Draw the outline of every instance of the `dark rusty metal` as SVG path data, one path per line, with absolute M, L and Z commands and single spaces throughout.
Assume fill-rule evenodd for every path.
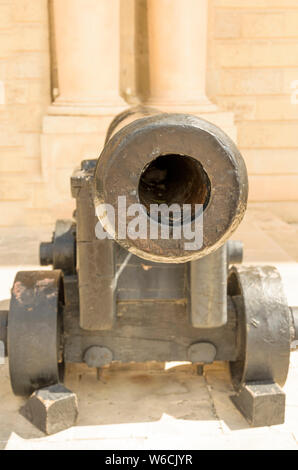
M 292 348 L 298 348 L 298 307 L 291 307 L 290 309 L 293 325 L 292 344 Z
M 111 204 L 116 210 L 116 231 L 115 238 L 124 248 L 140 257 L 158 262 L 178 263 L 200 258 L 218 249 L 230 236 L 242 220 L 246 207 L 248 187 L 247 174 L 243 158 L 234 144 L 227 135 L 211 123 L 190 115 L 157 113 L 154 111 L 153 115 L 141 118 L 129 116 L 130 122 L 127 126 L 125 120 L 121 123 L 123 127 L 118 131 L 113 127 L 114 134 L 106 144 L 98 160 L 94 177 L 94 196 L 95 206 L 99 204 Z M 126 196 L 127 206 L 141 202 L 146 208 L 151 203 L 159 202 L 185 204 L 204 204 L 204 231 L 202 248 L 191 251 L 186 251 L 183 244 L 188 242 L 183 236 L 181 240 L 169 239 L 120 239 L 118 232 L 118 196 Z M 188 223 L 194 228 L 194 219 Z M 157 189 L 162 187 L 161 196 Z
M 74 274 L 76 269 L 76 250 L 75 225 L 72 220 L 64 219 L 57 220 L 55 230 L 51 242 L 43 242 L 40 246 L 40 263 L 42 266 L 53 265 L 53 269 L 61 269 L 66 274 Z
M 53 250 L 54 246 L 53 242 L 42 242 L 40 245 L 40 265 L 43 266 L 53 265 Z
M 63 282 L 60 270 L 51 271 L 25 271 L 17 273 L 13 286 L 8 321 L 8 346 L 9 364 L 11 383 L 15 395 L 29 395 L 38 389 L 58 382 L 61 376 L 62 366 L 60 355 L 60 345 L 62 330 L 62 322 L 61 311 L 64 301 Z
M 224 133 L 208 122 L 193 116 L 161 113 L 157 110 L 139 107 L 127 111 L 116 117 L 109 128 L 104 149 L 98 160 L 84 160 L 71 179 L 72 196 L 76 199 L 75 221 L 58 221 L 51 243 L 41 244 L 41 264 L 52 264 L 55 271 L 18 273 L 14 284 L 8 326 L 9 359 L 12 386 L 15 393 L 26 395 L 41 387 L 52 385 L 59 381 L 59 362 L 83 362 L 97 369 L 112 362 L 190 361 L 198 365 L 198 372 L 203 373 L 203 364 L 229 360 L 233 385 L 237 393 L 233 400 L 253 425 L 281 423 L 284 413 L 284 396 L 279 387 L 285 382 L 289 363 L 290 348 L 298 342 L 298 309 L 288 307 L 277 270 L 270 267 L 237 268 L 233 265 L 242 262 L 243 249 L 242 242 L 227 240 L 243 218 L 247 197 L 247 172 L 242 158 L 236 147 Z M 117 195 L 127 196 L 127 204 L 142 202 L 145 216 L 150 202 L 159 198 L 166 203 L 202 203 L 204 226 L 203 246 L 193 251 L 186 251 L 183 240 L 119 239 L 117 232 L 115 238 L 98 239 L 94 228 L 104 220 L 96 217 L 95 206 L 99 203 L 110 203 L 117 209 Z M 30 403 L 31 420 L 43 429 L 48 429 L 44 417 L 41 425 L 37 415 L 46 414 L 38 391 Z M 51 416 L 53 428 L 58 415 L 54 411 Z M 177 221 L 173 215 L 168 225 L 173 226 Z M 59 320 L 63 318 L 63 331 L 59 329 Z M 0 340 L 7 327 L 0 328 Z
M 212 343 L 206 342 L 201 342 L 197 343 L 191 344 L 188 350 L 188 356 L 190 361 L 194 363 L 200 363 L 209 364 L 213 363 L 216 357 L 217 352 L 216 348 Z
M 80 323 L 82 329 L 91 330 L 104 330 L 111 329 L 115 322 L 116 310 L 116 291 L 113 285 L 115 274 L 115 251 L 113 241 L 108 239 L 98 240 L 95 234 L 95 227 L 98 222 L 95 211 L 92 194 L 92 187 L 93 177 L 96 161 L 88 160 L 81 163 L 81 168 L 75 171 L 71 179 L 72 194 L 76 199 L 77 208 L 76 213 L 77 225 L 76 230 L 77 252 L 77 260 L 79 268 Z M 99 300 L 99 291 L 100 293 L 100 303 Z
M 72 392 L 59 383 L 51 386 L 35 391 L 28 400 L 21 410 L 21 414 L 44 433 L 50 435 L 61 431 L 75 425 L 78 415 L 78 404 L 76 394 Z
M 191 322 L 194 327 L 199 328 L 206 328 L 219 327 L 226 324 L 227 320 L 227 297 L 226 293 L 227 287 L 227 249 L 225 245 L 214 252 L 202 258 L 189 263 L 189 294 L 188 305 Z
M 0 342 L 2 342 L 4 346 L 4 355 L 7 356 L 7 333 L 8 315 L 8 311 L 4 310 L 3 310 L 1 311 L 0 312 Z M 0 349 L 0 353 L 1 355 L 1 351 Z M 0 359 L 1 361 L 1 356 Z
M 89 367 L 98 368 L 99 368 L 112 362 L 113 360 L 113 354 L 111 350 L 106 347 L 96 346 L 91 346 L 85 351 L 84 356 L 84 361 Z
M 234 267 L 229 271 L 228 292 L 236 307 L 238 323 L 238 356 L 236 361 L 230 362 L 230 368 L 232 381 L 237 393 L 233 398 L 235 404 L 249 421 L 255 426 L 262 426 L 280 424 L 284 421 L 285 397 L 279 386 L 283 386 L 288 373 L 292 324 L 289 308 L 282 287 L 280 275 L 275 268 L 268 266 L 262 267 Z
M 231 295 L 236 307 L 239 326 L 239 348 L 237 361 L 230 363 L 231 375 L 234 385 L 237 389 L 247 382 L 266 381 L 273 381 L 283 386 L 287 376 L 289 363 L 291 336 L 291 326 L 289 309 L 283 290 L 280 276 L 276 268 L 268 266 L 258 267 L 234 267 L 230 270 L 228 282 L 228 294 Z

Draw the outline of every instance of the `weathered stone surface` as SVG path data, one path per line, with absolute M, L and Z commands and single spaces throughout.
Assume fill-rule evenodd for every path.
M 59 383 L 39 390 L 33 393 L 28 400 L 25 406 L 21 410 L 21 414 L 46 434 L 53 434 L 63 430 L 72 426 L 75 424 L 78 414 L 78 406 L 76 394 L 72 392 Z

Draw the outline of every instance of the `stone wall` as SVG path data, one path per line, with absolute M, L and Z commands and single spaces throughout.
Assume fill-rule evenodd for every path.
M 222 108 L 234 112 L 238 133 L 238 144 L 245 158 L 250 176 L 250 201 L 271 201 L 277 203 L 289 201 L 298 201 L 298 104 L 291 103 L 291 94 L 295 98 L 291 86 L 298 77 L 298 0 L 211 0 L 209 4 L 209 44 L 207 90 L 208 96 Z
M 41 157 L 40 138 L 43 116 L 50 102 L 50 63 L 48 29 L 48 17 L 47 0 L 0 0 L 0 202 L 1 226 L 18 225 L 47 222 L 46 209 L 42 199 L 43 187 L 44 187 L 41 170 Z

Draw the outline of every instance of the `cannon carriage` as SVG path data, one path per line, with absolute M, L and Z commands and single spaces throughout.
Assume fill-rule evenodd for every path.
M 284 420 L 285 396 L 281 389 L 286 380 L 291 349 L 298 339 L 298 312 L 287 305 L 278 271 L 272 267 L 241 267 L 243 249 L 241 242 L 229 239 L 243 218 L 246 208 L 248 189 L 247 171 L 241 154 L 228 136 L 211 123 L 190 115 L 164 113 L 148 108 L 135 108 L 124 112 L 115 118 L 108 131 L 105 146 L 98 160 L 84 160 L 71 178 L 71 192 L 77 203 L 74 219 L 57 221 L 52 240 L 40 245 L 40 261 L 42 266 L 53 265 L 53 270 L 19 272 L 15 278 L 9 313 L 2 313 L 1 334 L 7 345 L 12 388 L 15 394 L 26 396 L 41 388 L 62 382 L 64 364 L 69 362 L 86 363 L 91 367 L 100 368 L 112 362 L 189 361 L 199 365 L 228 360 L 235 393 L 234 402 L 250 422 L 255 426 L 277 424 Z M 133 219 L 128 207 L 138 208 L 138 222 L 147 222 L 145 236 L 130 236 L 129 226 Z M 164 217 L 161 208 L 176 207 Z M 158 237 L 151 238 L 149 231 L 153 225 Z M 183 210 L 186 205 L 189 209 L 187 217 L 183 218 Z M 151 206 L 157 207 L 156 218 L 151 211 Z M 190 238 L 190 234 L 199 237 L 195 241 Z M 161 237 L 162 228 L 168 236 Z

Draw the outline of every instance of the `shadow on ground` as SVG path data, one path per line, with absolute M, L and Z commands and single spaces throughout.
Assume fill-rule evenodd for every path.
M 189 364 L 177 365 L 166 370 L 164 364 L 158 363 L 140 364 L 121 365 L 115 364 L 103 369 L 99 377 L 95 371 L 83 365 L 69 364 L 66 370 L 65 385 L 73 391 L 77 393 L 80 411 L 77 426 L 107 425 L 129 423 L 142 423 L 159 421 L 163 415 L 168 415 L 178 420 L 188 420 L 201 422 L 202 427 L 206 421 L 206 432 L 211 421 L 220 428 L 222 419 L 230 430 L 249 428 L 248 424 L 234 407 L 229 398 L 232 392 L 227 369 L 217 365 L 206 367 L 204 376 L 198 376 L 196 367 Z M 12 432 L 25 439 L 42 437 L 43 433 L 38 430 L 19 414 L 18 410 L 25 403 L 25 399 L 13 395 L 10 387 L 8 373 L 8 364 L 0 368 L 0 444 L 3 449 Z

